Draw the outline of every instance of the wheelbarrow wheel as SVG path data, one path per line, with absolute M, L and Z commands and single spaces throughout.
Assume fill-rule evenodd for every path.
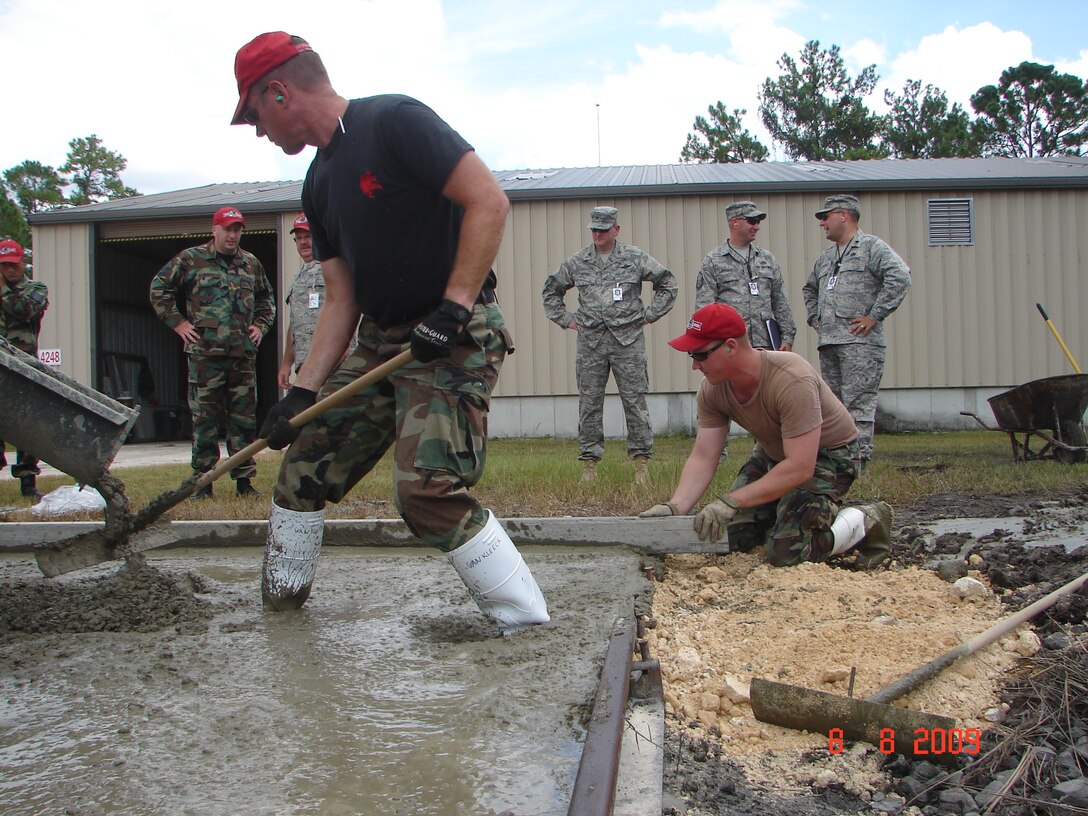
M 1077 464 L 1085 462 L 1088 457 L 1088 452 L 1084 449 L 1057 447 L 1054 452 L 1054 456 L 1056 460 L 1065 464 Z

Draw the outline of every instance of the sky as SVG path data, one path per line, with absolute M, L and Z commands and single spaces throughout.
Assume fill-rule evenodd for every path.
M 31 159 L 59 168 L 73 138 L 95 134 L 129 161 L 122 180 L 146 195 L 215 183 L 302 179 L 315 150 L 288 157 L 248 127 L 228 125 L 238 97 L 232 64 L 238 47 L 264 31 L 283 30 L 303 37 L 321 54 L 337 91 L 348 99 L 387 92 L 413 95 L 432 107 L 470 142 L 491 169 L 498 171 L 676 163 L 695 117 L 717 102 L 748 111 L 741 121 L 772 150 L 772 160 L 786 160 L 758 119 L 758 90 L 766 78 L 779 76 L 778 61 L 785 52 L 796 58 L 807 40 L 839 46 L 852 75 L 874 63 L 880 78 L 869 107 L 882 113 L 884 88 L 900 91 L 908 78 L 935 85 L 970 111 L 969 98 L 980 86 L 996 83 L 1004 69 L 1030 59 L 1088 79 L 1088 4 L 1083 0 L 1051 0 L 1041 9 L 1022 0 L 927 0 L 832 4 L 807 0 L 628 0 L 592 3 L 563 0 L 308 0 L 149 2 L 145 0 L 0 0 L 0 37 L 5 44 L 3 83 L 7 125 L 0 143 L 0 171 Z

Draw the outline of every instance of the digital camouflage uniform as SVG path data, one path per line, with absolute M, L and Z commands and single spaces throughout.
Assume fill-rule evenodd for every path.
M 647 253 L 638 248 L 617 241 L 611 254 L 602 255 L 591 245 L 573 254 L 546 280 L 543 289 L 543 303 L 547 317 L 565 329 L 573 318 L 577 324 L 576 375 L 579 392 L 579 459 L 599 461 L 604 451 L 603 409 L 606 386 L 610 370 L 614 375 L 625 413 L 628 454 L 633 457 L 652 457 L 653 434 L 646 402 L 648 378 L 643 327 L 658 320 L 670 311 L 677 296 L 678 286 L 673 274 Z M 573 314 L 566 308 L 565 293 L 576 286 L 578 293 L 578 310 Z M 653 283 L 653 297 L 648 309 L 642 301 L 642 286 L 645 281 Z
M 487 433 L 486 418 L 502 362 L 513 347 L 498 303 L 477 304 L 452 356 L 427 363 L 412 362 L 308 423 L 286 453 L 275 490 L 275 504 L 307 512 L 323 508 L 326 501 L 339 502 L 376 465 L 390 446 L 394 446 L 394 482 L 396 507 L 412 532 L 426 544 L 447 551 L 467 540 L 469 531 L 482 525 L 481 516 L 486 516 L 468 490 L 478 481 L 484 469 Z M 373 320 L 364 316 L 358 332 L 358 346 L 321 389 L 322 398 L 402 352 L 417 321 L 381 330 Z
M 227 448 L 231 456 L 256 438 L 256 389 L 255 360 L 257 349 L 249 337 L 248 328 L 252 323 L 266 335 L 275 318 L 274 295 L 259 259 L 240 248 L 228 263 L 217 254 L 213 242 L 182 251 L 156 274 L 150 286 L 150 300 L 158 317 L 172 330 L 185 319 L 178 305 L 183 300 L 187 317 L 201 336 L 201 341 L 185 346 L 188 357 L 189 403 L 193 418 L 192 469 L 199 474 L 211 470 L 219 460 L 219 422 L 225 413 L 227 422 Z M 252 458 L 230 471 L 233 479 L 252 478 L 257 470 Z
M 884 368 L 886 342 L 883 322 L 903 301 L 911 284 L 910 271 L 903 259 L 884 241 L 859 229 L 841 254 L 838 245 L 832 244 L 819 256 L 803 288 L 808 324 L 817 330 L 821 375 L 850 412 L 859 430 L 860 460 L 867 460 L 872 457 L 877 395 Z M 868 336 L 850 334 L 850 320 L 865 315 L 877 321 Z
M 289 324 L 292 335 L 292 349 L 294 353 L 294 372 L 298 371 L 308 356 L 321 305 L 325 298 L 324 278 L 318 261 L 309 261 L 299 269 L 286 299 L 289 315 Z
M 738 311 L 746 324 L 749 338 L 753 347 L 771 349 L 771 344 L 765 321 L 773 317 L 778 323 L 782 342 L 792 345 L 796 334 L 796 328 L 780 267 L 772 253 L 753 244 L 741 250 L 726 243 L 705 255 L 696 282 L 695 309 L 716 302 L 726 303 Z
M 26 353 L 36 357 L 38 348 L 38 338 L 43 317 L 49 304 L 47 286 L 43 283 L 32 279 L 24 275 L 21 282 L 11 285 L 0 276 L 0 334 L 13 346 Z M 19 450 L 16 455 L 16 462 L 11 469 L 12 476 L 20 479 L 27 476 L 36 476 L 40 473 L 39 460 L 27 452 Z M 0 469 L 7 464 L 4 443 L 0 440 Z

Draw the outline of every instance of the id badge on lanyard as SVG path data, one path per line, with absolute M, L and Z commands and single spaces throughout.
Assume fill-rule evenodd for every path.
M 759 296 L 759 287 L 757 279 L 750 279 L 748 283 L 750 294 L 754 296 Z
M 835 287 L 837 282 L 838 274 L 836 273 L 829 276 L 826 287 L 827 291 L 832 291 Z

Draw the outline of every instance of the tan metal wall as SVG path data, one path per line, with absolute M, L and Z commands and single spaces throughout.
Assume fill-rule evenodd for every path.
M 92 226 L 85 224 L 33 227 L 34 276 L 48 286 L 50 303 L 43 321 L 39 342 L 39 348 L 61 348 L 63 364 L 57 369 L 84 384 L 92 383 L 92 364 L 93 356 L 90 314 L 91 292 Z
M 913 286 L 904 304 L 887 322 L 889 351 L 882 390 L 1012 385 L 1073 370 L 1034 306 L 1041 302 L 1082 367 L 1088 365 L 1088 339 L 1080 319 L 1088 304 L 1088 190 L 968 191 L 862 193 L 862 229 L 886 240 L 911 266 Z M 746 196 L 670 196 L 658 197 L 513 202 L 497 265 L 500 298 L 518 349 L 505 363 L 498 396 L 557 396 L 577 394 L 574 376 L 574 333 L 561 330 L 544 317 L 540 295 L 543 281 L 569 254 L 589 243 L 588 212 L 595 205 L 614 205 L 620 210 L 621 240 L 644 248 L 676 274 L 681 293 L 671 314 L 647 331 L 651 393 L 690 392 L 699 384 L 685 357 L 667 347 L 666 340 L 682 332 L 693 307 L 695 279 L 704 254 L 725 240 L 724 207 Z M 815 333 L 806 326 L 801 288 L 818 254 L 828 245 L 813 214 L 822 204 L 824 195 L 784 194 L 750 196 L 768 215 L 756 241 L 773 252 L 783 268 L 799 334 L 794 350 L 816 362 Z M 975 241 L 973 246 L 928 247 L 926 209 L 930 198 L 973 198 Z

